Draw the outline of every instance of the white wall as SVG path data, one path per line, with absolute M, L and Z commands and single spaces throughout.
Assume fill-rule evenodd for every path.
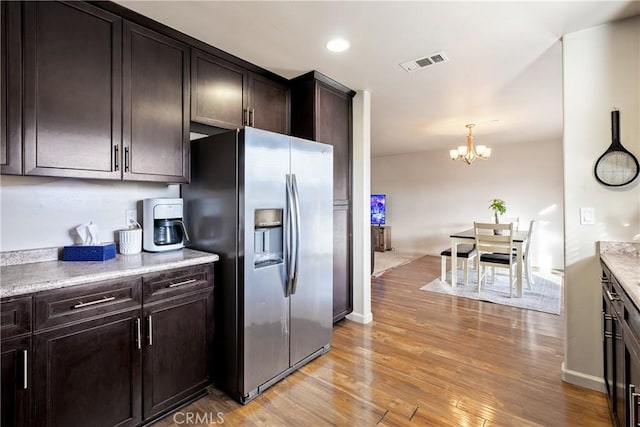
M 599 240 L 629 241 L 640 232 L 640 187 L 637 180 L 629 188 L 615 189 L 602 186 L 594 178 L 593 169 L 595 162 L 611 142 L 610 111 L 616 106 L 620 111 L 621 141 L 627 149 L 640 157 L 640 16 L 630 19 L 573 33 L 564 37 L 563 61 L 564 65 L 564 144 L 565 218 L 565 266 L 566 347 L 563 375 L 568 382 L 602 390 L 601 310 L 600 266 L 595 244 Z M 596 225 L 579 225 L 579 207 L 595 207 Z
M 353 287 L 353 312 L 346 317 L 360 323 L 370 323 L 373 319 L 371 308 L 371 244 L 369 222 L 370 196 L 370 125 L 371 95 L 369 91 L 364 90 L 357 92 L 353 101 L 353 192 L 352 213 Z
M 136 202 L 145 198 L 160 197 L 179 197 L 179 185 L 90 180 L 13 176 L 4 175 L 0 182 L 0 251 L 7 251 L 51 247 L 59 247 L 74 243 L 75 235 L 72 231 L 80 224 L 92 221 L 99 226 L 101 242 L 115 241 L 115 231 L 125 227 L 125 210 L 137 208 Z M 141 206 L 138 210 L 139 221 L 142 217 Z
M 557 141 L 492 146 L 492 156 L 488 161 L 478 160 L 471 165 L 458 161 L 451 161 L 447 150 L 437 150 L 419 153 L 372 158 L 372 177 L 371 192 L 387 194 L 387 222 L 391 227 L 392 245 L 397 251 L 437 255 L 451 245 L 448 234 L 470 228 L 474 220 L 489 221 L 493 212 L 488 209 L 490 199 L 499 198 L 506 201 L 507 211 L 504 217 L 519 217 L 521 229 L 526 229 L 531 219 L 538 221 L 532 247 L 532 265 L 563 269 L 562 224 L 562 143 Z M 478 134 L 475 142 L 491 146 L 491 141 L 482 141 Z M 462 133 L 461 144 L 465 140 Z

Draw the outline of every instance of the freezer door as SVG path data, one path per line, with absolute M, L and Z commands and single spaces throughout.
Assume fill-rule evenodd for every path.
M 289 138 L 285 136 L 246 127 L 240 134 L 244 155 L 244 162 L 240 162 L 242 182 L 240 191 L 243 195 L 245 220 L 240 232 L 244 234 L 244 285 L 239 298 L 243 303 L 239 310 L 244 322 L 242 346 L 242 392 L 244 396 L 289 367 L 289 300 L 286 296 L 285 258 L 278 261 L 278 248 L 285 245 L 274 240 L 286 238 L 285 233 L 277 231 L 279 217 L 284 222 L 289 214 L 286 208 L 286 178 L 289 173 Z M 285 230 L 285 224 L 281 224 L 281 230 Z
M 291 365 L 295 364 L 324 346 L 330 343 L 332 334 L 333 256 L 332 252 L 333 230 L 333 146 L 327 145 L 291 137 L 291 168 L 294 184 L 294 196 L 299 207 L 299 237 L 295 281 L 292 287 L 290 329 L 290 351 Z

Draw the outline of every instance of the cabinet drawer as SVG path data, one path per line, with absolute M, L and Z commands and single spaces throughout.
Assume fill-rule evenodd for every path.
M 144 296 L 143 297 L 145 304 L 156 301 L 190 292 L 208 288 L 213 286 L 213 272 L 212 265 L 205 265 L 188 268 L 171 270 L 165 272 L 144 276 L 143 281 Z
M 136 307 L 141 306 L 141 277 L 130 279 L 123 279 L 115 281 L 100 282 L 87 285 L 81 285 L 42 293 L 35 296 L 35 329 L 37 330 L 93 318 Z
M 11 298 L 3 299 L 0 303 L 0 333 L 2 339 L 17 336 L 31 332 L 32 300 L 32 296 L 26 297 Z

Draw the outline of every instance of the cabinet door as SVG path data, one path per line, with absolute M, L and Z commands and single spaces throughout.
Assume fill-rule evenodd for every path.
M 121 136 L 121 18 L 99 8 L 80 2 L 24 2 L 24 174 L 35 175 L 95 178 L 120 178 L 120 173 L 116 167 L 116 152 Z
M 0 18 L 1 22 L 0 33 L 0 104 L 0 170 L 2 174 L 22 174 L 22 74 L 21 21 L 20 3 L 14 2 L 1 2 L 0 7 Z
M 634 328 L 624 328 L 625 352 L 625 393 L 628 397 L 627 414 L 628 421 L 627 425 L 635 427 L 640 420 L 639 416 L 640 400 L 640 348 Z M 634 310 L 633 316 L 638 317 L 638 312 Z
M 334 204 L 348 201 L 351 196 L 351 140 L 352 100 L 350 96 L 339 92 L 321 83 L 318 83 L 317 92 L 317 112 L 316 137 L 317 141 L 333 145 L 334 149 Z
M 213 289 L 161 302 L 145 305 L 144 314 L 145 343 L 143 351 L 143 368 L 144 394 L 143 411 L 145 420 L 186 399 L 205 388 L 211 381 L 211 373 L 213 353 Z
M 334 211 L 333 222 L 334 226 L 333 233 L 334 244 L 333 249 L 333 318 L 334 322 L 341 320 L 352 311 L 353 307 L 352 284 L 351 275 L 351 212 L 349 206 L 334 206 Z
M 35 334 L 34 339 L 34 376 L 37 380 L 34 389 L 35 408 L 34 412 L 35 426 L 83 427 L 89 424 L 93 426 L 131 426 L 141 422 L 141 352 L 139 348 L 141 342 L 139 309 L 116 315 Z
M 191 55 L 192 66 L 191 75 L 192 88 L 191 99 L 191 120 L 196 122 L 228 129 L 235 129 L 243 127 L 248 120 L 248 112 L 245 107 L 247 84 L 247 71 L 242 68 L 224 60 L 192 48 Z
M 0 426 L 30 426 L 30 393 L 32 385 L 30 368 L 31 354 L 31 338 L 27 337 L 5 340 L 0 344 L 1 349 L 0 358 L 1 407 L 0 416 Z
M 289 134 L 289 91 L 287 87 L 280 83 L 254 73 L 250 73 L 249 88 L 250 99 L 248 104 L 250 111 L 250 125 L 254 127 L 283 134 Z
M 620 427 L 626 427 L 626 405 L 627 393 L 625 389 L 625 347 L 623 337 L 622 321 L 620 316 L 614 312 L 613 322 L 614 322 L 614 348 L 615 366 L 614 370 L 615 376 L 615 390 L 614 394 L 615 398 L 615 410 L 617 425 Z
M 603 335 L 602 339 L 603 343 L 603 368 L 605 388 L 613 411 L 614 375 L 614 364 L 615 366 L 614 354 L 613 325 L 612 308 L 604 289 L 603 288 L 602 305 L 602 325 Z
M 123 128 L 124 163 L 123 179 L 130 180 L 170 182 L 187 182 L 189 175 L 188 169 L 189 155 L 189 51 L 186 45 L 150 30 L 129 22 L 125 22 L 123 37 Z

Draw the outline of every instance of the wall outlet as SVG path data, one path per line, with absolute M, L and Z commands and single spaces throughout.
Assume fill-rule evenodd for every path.
M 137 224 L 137 211 L 136 209 L 132 209 L 130 210 L 126 210 L 126 225 L 127 227 L 132 226 L 136 226 Z

